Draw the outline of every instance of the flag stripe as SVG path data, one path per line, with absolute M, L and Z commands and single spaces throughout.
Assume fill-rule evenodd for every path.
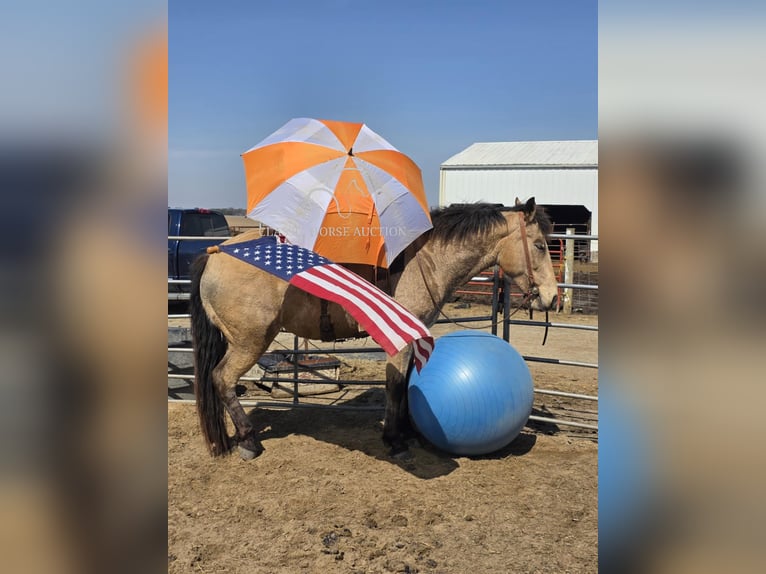
M 343 267 L 335 264 L 314 267 L 311 271 L 321 273 L 340 289 L 352 288 L 362 297 L 377 309 L 385 313 L 390 321 L 388 325 L 399 332 L 405 340 L 411 340 L 413 344 L 413 351 L 418 373 L 422 368 L 430 356 L 433 349 L 433 340 L 427 328 L 414 316 L 410 314 L 398 303 L 372 284 L 365 281 Z M 339 275 L 348 280 L 348 283 L 342 281 Z M 401 347 L 396 350 L 401 351 Z M 410 335 L 408 338 L 405 333 Z
M 294 277 L 290 282 L 304 289 L 313 294 L 318 294 L 318 290 L 322 291 L 321 297 L 351 308 L 353 316 L 372 335 L 383 339 L 378 341 L 387 353 L 393 355 L 408 343 L 390 327 L 389 323 L 372 310 L 365 302 L 352 294 L 346 292 L 338 293 L 337 286 L 317 275 L 313 268 Z
M 406 346 L 408 342 L 403 334 L 396 324 L 389 320 L 374 307 L 374 303 L 369 302 L 363 294 L 356 294 L 351 291 L 339 280 L 334 275 L 328 276 L 322 273 L 322 269 L 333 266 L 322 266 L 320 267 L 315 267 L 306 272 L 316 280 L 325 281 L 334 287 L 334 292 L 337 297 L 341 297 L 343 301 L 351 300 L 365 313 L 367 320 L 374 321 L 376 325 L 383 331 L 391 342 L 398 350 Z
M 427 360 L 427 357 L 424 357 L 419 344 L 418 345 L 419 341 L 415 341 L 412 347 L 417 369 L 419 373 L 420 371 Z
M 369 317 L 365 318 L 364 312 L 350 301 L 337 297 L 334 292 L 319 286 L 312 282 L 306 277 L 297 277 L 292 284 L 308 293 L 339 304 L 355 318 L 359 323 L 382 348 L 389 355 L 395 355 L 398 351 L 395 345 L 386 337 L 378 326 Z
M 434 348 L 434 342 L 433 338 L 430 334 L 427 336 L 422 338 L 422 346 L 427 355 L 430 356 Z
M 357 293 L 377 309 L 379 315 L 383 313 L 388 319 L 388 323 L 397 327 L 412 337 L 419 338 L 427 335 L 427 331 L 419 329 L 419 325 L 410 320 L 393 305 L 387 304 L 391 299 L 370 283 L 360 284 L 363 280 L 359 279 L 358 284 L 352 273 L 337 265 L 325 265 L 327 266 L 316 267 L 315 270 L 332 277 L 334 281 L 339 281 L 344 288 L 350 289 Z M 411 314 L 412 319 L 416 320 Z
M 310 277 L 306 276 L 296 276 L 290 283 L 313 295 L 323 298 L 341 305 L 352 315 L 383 349 L 387 354 L 392 355 L 398 352 L 396 346 L 385 336 L 380 328 L 370 318 L 365 316 L 364 312 L 360 308 L 355 306 L 352 302 L 337 296 L 335 292 L 319 286 L 311 281 Z
M 398 319 L 403 322 L 407 329 L 407 332 L 416 337 L 420 337 L 429 336 L 429 332 L 426 326 L 413 315 L 409 312 L 395 300 L 391 298 L 371 283 L 366 281 L 357 275 L 338 265 L 338 272 L 348 279 L 349 281 L 371 293 L 375 298 L 376 302 L 395 313 Z M 389 316 L 391 315 L 386 311 Z
M 434 348 L 434 340 L 430 333 L 428 336 L 418 339 L 413 342 L 413 349 L 418 349 L 420 356 L 420 361 L 417 361 L 418 357 L 416 354 L 416 367 L 419 372 L 431 356 Z
M 392 322 L 391 327 L 398 330 L 405 340 L 413 342 L 413 350 L 415 351 L 416 367 L 419 373 L 430 356 L 433 348 L 433 340 L 427 327 L 398 303 L 372 284 L 366 281 L 339 265 L 332 264 L 314 268 L 317 270 L 322 269 L 343 275 L 371 297 L 376 307 L 384 306 L 383 310 Z

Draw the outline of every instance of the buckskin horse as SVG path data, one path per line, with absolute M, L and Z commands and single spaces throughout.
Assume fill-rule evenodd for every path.
M 236 440 L 242 459 L 252 459 L 263 450 L 252 423 L 235 394 L 236 383 L 261 357 L 281 329 L 303 338 L 320 339 L 321 300 L 266 272 L 226 254 L 202 254 L 193 266 L 190 308 L 195 368 L 195 396 L 203 437 L 213 457 L 228 453 Z M 458 287 L 483 270 L 496 264 L 526 293 L 524 301 L 531 309 L 546 310 L 556 306 L 558 288 L 546 242 L 552 223 L 532 197 L 524 205 L 517 199 L 514 208 L 482 203 L 450 206 L 431 212 L 433 227 L 409 246 L 392 265 L 386 286 L 393 297 L 428 326 L 432 325 L 443 305 Z M 406 382 L 413 348 L 409 346 L 388 359 L 386 367 L 386 404 L 382 438 L 390 448 L 391 456 L 400 457 L 408 454 L 406 439 L 413 435 L 408 416 Z M 364 336 L 355 320 L 339 305 L 330 302 L 327 308 L 337 339 Z M 257 232 L 247 232 L 224 242 L 231 244 L 258 238 Z M 229 437 L 224 421 L 227 410 L 236 428 L 235 438 Z

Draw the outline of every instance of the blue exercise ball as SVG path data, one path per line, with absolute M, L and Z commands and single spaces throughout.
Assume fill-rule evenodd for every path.
M 533 384 L 530 371 L 520 354 L 510 345 L 499 337 L 480 331 L 459 331 L 441 337 L 436 341 L 433 353 L 421 372 L 411 368 L 408 384 L 408 397 L 410 418 L 421 434 L 440 450 L 457 455 L 479 455 L 491 453 L 506 446 L 518 435 L 530 416 L 533 402 Z

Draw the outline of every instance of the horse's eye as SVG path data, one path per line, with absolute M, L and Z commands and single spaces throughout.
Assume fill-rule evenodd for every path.
M 535 246 L 539 251 L 544 252 L 546 248 L 544 243 L 535 243 Z

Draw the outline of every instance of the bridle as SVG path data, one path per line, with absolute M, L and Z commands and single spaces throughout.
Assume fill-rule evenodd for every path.
M 509 317 L 528 304 L 534 299 L 539 296 L 539 288 L 535 281 L 529 248 L 527 240 L 525 216 L 524 212 L 519 212 L 519 222 L 521 236 L 521 240 L 525 257 L 527 273 L 526 272 L 528 283 L 527 290 L 520 304 L 514 312 L 509 315 Z M 548 310 L 546 308 L 545 315 L 545 330 L 542 345 L 546 344 L 549 326 Z M 529 319 L 533 320 L 533 309 L 529 304 Z
M 523 212 L 519 212 L 519 221 L 521 238 L 525 259 L 527 272 L 526 272 L 528 283 L 527 291 L 524 296 L 521 307 L 535 298 L 539 296 L 539 289 L 534 279 L 534 275 L 528 243 L 526 239 L 527 238 L 525 216 Z
M 511 313 L 507 316 L 510 318 L 522 308 L 531 302 L 534 298 L 539 297 L 539 288 L 535 282 L 533 269 L 527 240 L 525 216 L 524 212 L 519 211 L 519 224 L 526 265 L 526 273 L 528 281 L 527 290 L 519 306 Z M 444 318 L 456 325 L 459 324 L 444 313 L 441 307 L 432 293 L 424 272 L 419 256 L 419 249 L 414 256 L 416 261 L 427 292 L 429 295 L 435 307 Z M 545 331 L 542 346 L 547 341 L 548 329 L 548 312 L 546 309 Z M 466 325 L 462 325 L 463 328 L 474 329 L 482 329 L 486 328 L 485 326 L 473 327 Z M 533 317 L 533 311 L 530 304 L 529 309 L 530 321 Z M 507 236 L 511 231 L 507 229 L 508 223 L 506 219 Z

